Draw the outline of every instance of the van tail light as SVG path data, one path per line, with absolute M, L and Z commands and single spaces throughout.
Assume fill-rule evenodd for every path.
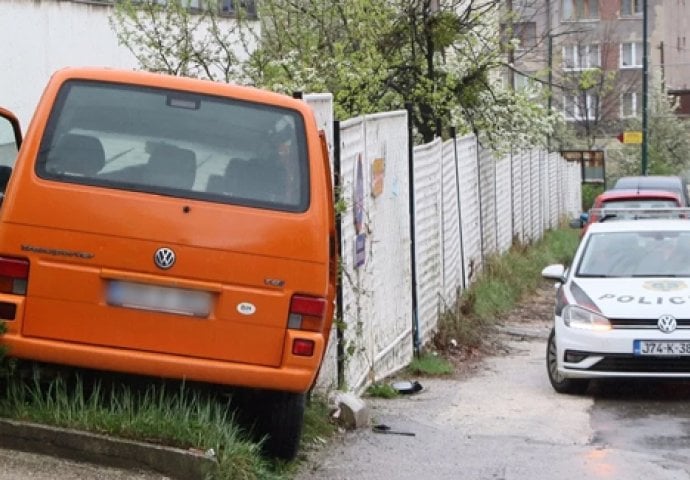
M 326 309 L 326 301 L 324 298 L 299 295 L 294 295 L 291 300 L 288 322 L 288 328 L 293 329 L 320 332 L 322 331 Z
M 315 345 L 314 341 L 305 339 L 295 339 L 293 343 L 292 353 L 297 356 L 306 356 L 308 357 L 313 355 Z
M 25 259 L 21 259 L 8 257 L 0 257 L 0 293 L 6 293 L 20 295 L 26 295 L 29 269 L 29 261 Z

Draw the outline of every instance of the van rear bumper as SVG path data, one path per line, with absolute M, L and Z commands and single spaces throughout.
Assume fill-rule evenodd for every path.
M 282 367 L 271 367 L 175 355 L 100 346 L 79 344 L 53 340 L 32 338 L 8 332 L 1 337 L 1 343 L 8 347 L 8 356 L 16 358 L 100 370 L 219 384 L 242 387 L 259 388 L 304 393 L 312 386 L 324 351 L 324 340 L 321 334 L 287 331 Z M 314 356 L 310 357 L 299 357 L 291 354 L 292 340 L 297 337 L 315 340 Z

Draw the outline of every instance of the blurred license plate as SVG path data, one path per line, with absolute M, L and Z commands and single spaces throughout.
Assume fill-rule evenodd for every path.
M 641 356 L 649 355 L 658 356 L 679 356 L 690 355 L 690 341 L 657 341 L 635 340 L 633 345 L 634 355 Z
M 209 315 L 211 302 L 211 296 L 209 292 L 199 290 L 183 289 L 120 281 L 110 281 L 107 290 L 107 303 L 114 306 L 171 313 L 183 315 L 205 317 Z

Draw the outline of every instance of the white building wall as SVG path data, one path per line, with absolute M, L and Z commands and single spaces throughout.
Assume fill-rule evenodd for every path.
M 125 47 L 119 46 L 114 32 L 107 21 L 111 6 L 44 0 L 1 0 L 0 5 L 0 65 L 4 66 L 0 81 L 0 105 L 12 110 L 19 118 L 25 131 L 45 85 L 54 71 L 69 66 L 105 66 L 125 68 L 135 68 L 136 59 Z
M 10 110 L 17 115 L 25 132 L 40 96 L 50 76 L 60 68 L 89 66 L 134 69 L 138 67 L 136 58 L 126 47 L 118 44 L 117 36 L 109 22 L 114 6 L 86 1 L 42 0 L 0 0 L 0 63 L 3 67 L 3 73 L 0 77 L 0 105 Z M 222 17 L 220 23 L 229 27 L 235 24 L 235 19 Z M 238 44 L 237 54 L 241 57 L 246 56 L 245 49 Z

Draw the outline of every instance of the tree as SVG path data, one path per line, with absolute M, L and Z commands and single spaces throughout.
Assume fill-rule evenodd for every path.
M 263 0 L 260 4 L 258 27 L 241 14 L 230 33 L 221 29 L 213 7 L 207 8 L 193 21 L 180 0 L 172 0 L 164 5 L 158 5 L 156 0 L 126 1 L 116 7 L 113 23 L 121 42 L 133 51 L 145 69 L 249 84 L 285 93 L 296 91 L 331 91 L 334 95 L 336 116 L 347 117 L 401 108 L 409 101 L 414 107 L 411 119 L 421 140 L 428 141 L 434 137 L 439 123 L 458 125 L 461 131 L 482 132 L 481 138 L 489 146 L 498 149 L 539 141 L 550 131 L 551 121 L 545 109 L 528 96 L 502 87 L 496 71 L 504 63 L 497 32 L 498 0 Z M 244 47 L 247 57 L 241 60 L 233 52 L 237 44 Z
M 679 175 L 690 171 L 690 123 L 681 119 L 674 113 L 677 107 L 677 100 L 667 94 L 662 85 L 661 79 L 657 77 L 650 83 L 648 123 L 648 157 L 650 174 L 662 174 Z M 619 149 L 609 151 L 608 158 L 609 162 L 614 168 L 610 169 L 610 175 L 617 177 L 627 175 L 640 175 L 641 169 L 641 150 L 639 145 L 626 145 Z M 641 118 L 637 117 L 628 121 L 624 128 L 628 130 L 641 130 Z
M 570 32 L 563 40 L 553 64 L 560 64 L 555 85 L 557 93 L 558 105 L 563 113 L 566 124 L 560 128 L 561 135 L 556 135 L 555 142 L 565 148 L 576 146 L 581 148 L 592 149 L 597 145 L 597 139 L 609 138 L 621 129 L 620 111 L 620 99 L 622 95 L 638 91 L 640 87 L 640 76 L 638 70 L 621 71 L 618 66 L 619 37 L 616 26 L 606 25 L 600 29 L 591 32 L 586 30 Z M 578 145 L 572 145 L 575 138 Z
M 243 45 L 245 51 L 250 48 L 252 27 L 243 20 L 247 18 L 247 10 L 240 8 L 235 11 L 239 22 L 233 23 L 219 21 L 219 0 L 204 0 L 204 7 L 193 11 L 188 8 L 189 0 L 168 0 L 164 3 L 157 0 L 119 0 L 110 19 L 110 25 L 115 31 L 119 42 L 131 51 L 143 69 L 153 72 L 228 82 L 241 78 L 243 61 L 238 54 L 237 44 Z

